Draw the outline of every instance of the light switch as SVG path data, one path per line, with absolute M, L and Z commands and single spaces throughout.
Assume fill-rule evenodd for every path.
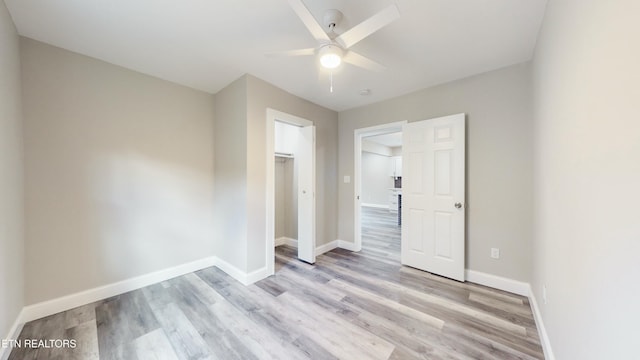
M 350 176 L 344 176 L 344 180 L 343 180 L 345 184 L 351 183 L 350 182 Z

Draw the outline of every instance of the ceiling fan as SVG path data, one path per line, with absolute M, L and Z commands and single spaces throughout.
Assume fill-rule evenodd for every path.
M 400 17 L 398 7 L 394 4 L 386 8 L 347 31 L 339 35 L 333 31 L 342 18 L 342 13 L 335 9 L 330 9 L 325 12 L 323 20 L 324 27 L 318 23 L 311 13 L 301 0 L 288 0 L 290 5 L 318 43 L 317 47 L 269 53 L 266 56 L 301 56 L 318 55 L 320 64 L 325 68 L 334 69 L 344 62 L 372 71 L 383 71 L 384 66 L 351 50 L 352 46 Z

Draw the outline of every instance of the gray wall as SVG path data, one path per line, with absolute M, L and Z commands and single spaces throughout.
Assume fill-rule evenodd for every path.
M 250 75 L 244 75 L 216 95 L 216 203 L 216 241 L 219 257 L 244 272 L 250 273 L 266 266 L 266 152 L 266 110 L 270 108 L 308 119 L 316 125 L 316 230 L 317 244 L 320 245 L 336 239 L 337 175 L 337 113 L 290 94 L 264 81 Z
M 640 273 L 640 218 L 638 208 L 640 201 L 640 87 L 640 23 L 637 18 L 640 13 L 640 1 L 549 1 L 533 64 L 535 124 L 535 225 L 533 288 L 557 359 L 638 359 L 637 343 L 640 338 L 640 286 L 637 278 Z M 542 285 L 546 285 L 547 305 L 543 300 Z
M 245 77 L 241 77 L 216 94 L 215 99 L 215 147 L 214 226 L 216 250 L 216 255 L 221 259 L 231 264 L 241 270 L 246 272 L 246 243 L 248 222 L 247 217 L 247 194 L 246 190 L 247 182 L 247 123 L 246 119 L 247 105 L 247 87 Z
M 275 239 L 285 237 L 297 240 L 298 236 L 297 231 L 298 209 L 298 185 L 297 180 L 298 176 L 299 162 L 295 158 L 298 154 L 299 138 L 299 127 L 278 121 L 275 121 L 275 138 L 274 149 L 276 153 L 285 154 L 293 154 L 294 158 L 278 157 L 276 159 L 274 171 L 275 183 L 275 195 L 274 199 L 275 207 Z
M 362 144 L 361 149 L 364 152 L 368 152 L 386 156 L 393 156 L 393 153 L 392 148 L 380 144 L 375 142 L 370 141 L 365 138 L 365 139 L 362 140 Z
M 247 198 L 250 199 L 248 207 L 248 271 L 250 272 L 266 266 L 265 240 L 266 236 L 266 164 L 265 160 L 266 138 L 266 109 L 270 108 L 304 118 L 313 122 L 316 127 L 316 235 L 317 246 L 337 239 L 337 160 L 338 114 L 332 111 L 295 96 L 253 76 L 247 75 L 248 108 L 247 117 L 248 128 L 247 137 L 247 167 L 248 187 Z
M 339 116 L 339 173 L 341 180 L 344 175 L 354 176 L 353 166 L 354 156 L 353 143 L 355 129 L 404 120 L 416 121 L 458 113 L 467 113 L 467 220 L 466 229 L 467 251 L 466 268 L 523 281 L 529 281 L 531 272 L 532 186 L 532 133 L 530 101 L 530 70 L 528 64 L 522 64 L 479 75 L 363 107 L 341 112 Z M 353 183 L 346 184 L 341 181 L 339 187 L 339 239 L 353 241 L 354 187 Z M 501 248 L 501 259 L 495 260 L 490 258 L 490 247 Z
M 10 336 L 9 331 L 24 304 L 23 290 L 24 286 L 23 261 L 24 257 L 23 232 L 23 165 L 21 82 L 20 76 L 21 72 L 19 53 L 19 38 L 11 18 L 5 6 L 4 2 L 0 2 L 0 187 L 0 340 Z
M 24 132 L 26 175 L 26 303 L 31 304 L 145 274 L 214 255 L 212 218 L 213 186 L 213 96 L 28 39 L 22 37 L 21 48 L 25 126 Z
M 275 238 L 285 237 L 297 240 L 297 181 L 294 169 L 294 164 L 295 160 L 291 158 L 276 158 L 274 171 L 275 181 L 275 195 L 274 199 L 275 205 Z
M 390 193 L 389 189 L 394 187 L 393 178 L 390 171 L 392 158 L 391 157 L 363 151 L 361 158 L 362 178 L 367 180 L 362 182 L 362 203 L 380 205 L 388 205 L 389 201 L 388 199 Z

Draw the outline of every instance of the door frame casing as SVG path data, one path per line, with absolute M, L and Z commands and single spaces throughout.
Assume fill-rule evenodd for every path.
M 274 160 L 275 148 L 275 122 L 278 121 L 297 126 L 304 127 L 313 125 L 312 121 L 280 111 L 271 108 L 267 108 L 266 113 L 266 149 L 265 153 L 266 169 L 266 249 L 266 256 L 267 276 L 273 275 L 275 271 L 275 176 L 275 164 Z
M 361 223 L 361 202 L 362 182 L 361 184 L 362 170 L 361 166 L 362 164 L 362 141 L 364 137 L 393 133 L 398 132 L 402 132 L 402 126 L 409 122 L 406 120 L 394 122 L 379 125 L 356 129 L 354 131 L 354 211 L 354 251 L 360 251 L 362 248 Z

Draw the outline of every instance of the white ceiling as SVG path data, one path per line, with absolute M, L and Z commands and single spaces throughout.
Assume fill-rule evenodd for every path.
M 383 145 L 389 147 L 398 147 L 402 146 L 402 132 L 393 133 L 366 137 L 365 139 L 369 141 Z
M 265 52 L 313 47 L 317 44 L 285 0 L 4 0 L 21 35 L 157 77 L 209 92 L 215 93 L 245 73 L 249 73 L 310 101 L 338 111 L 371 103 L 449 81 L 530 60 L 544 12 L 546 0 L 395 0 L 402 18 L 357 44 L 352 49 L 386 66 L 386 71 L 374 73 L 344 63 L 334 74 L 334 93 L 329 93 L 329 73 L 319 70 L 315 57 L 267 58 Z M 303 0 L 321 24 L 325 9 L 336 8 L 344 13 L 344 19 L 336 32 L 340 33 L 364 20 L 390 4 L 393 0 Z M 371 89 L 371 95 L 363 96 L 358 93 L 365 88 Z

